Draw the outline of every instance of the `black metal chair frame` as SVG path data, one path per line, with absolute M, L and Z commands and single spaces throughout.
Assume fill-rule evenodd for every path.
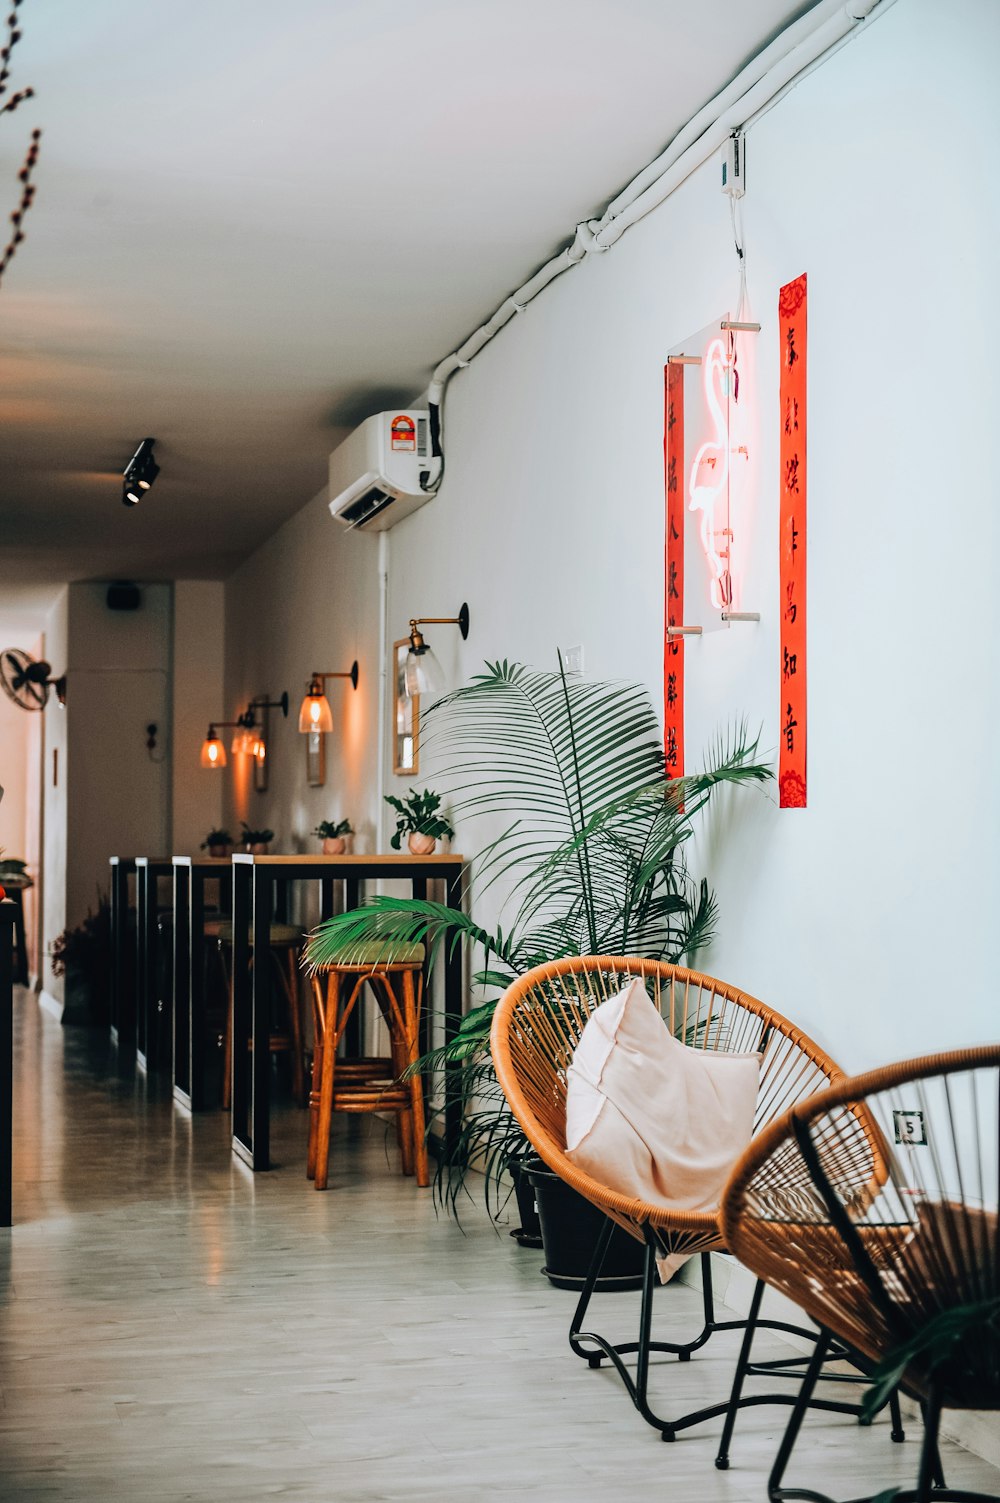
M 860 1367 L 857 1375 L 825 1374 L 826 1381 L 855 1383 L 868 1381 L 862 1360 L 814 1330 L 759 1315 L 765 1283 L 758 1279 L 747 1317 L 720 1321 L 716 1318 L 710 1252 L 701 1253 L 703 1320 L 701 1331 L 688 1343 L 652 1340 L 653 1297 L 657 1281 L 655 1257 L 661 1249 L 652 1228 L 645 1228 L 646 1244 L 638 1340 L 614 1344 L 598 1333 L 583 1329 L 585 1317 L 603 1265 L 615 1223 L 608 1219 L 599 1240 L 570 1325 L 569 1343 L 573 1353 L 597 1369 L 606 1358 L 612 1363 L 638 1412 L 649 1425 L 659 1431 L 662 1441 L 673 1442 L 681 1431 L 714 1418 L 726 1416 L 715 1464 L 721 1471 L 729 1468 L 729 1451 L 738 1410 L 770 1404 L 789 1406 L 804 1413 L 806 1407 L 861 1417 L 861 1405 L 812 1396 L 824 1362 L 847 1358 Z M 675 1356 L 683 1364 L 718 1331 L 743 1330 L 744 1336 L 729 1398 L 670 1419 L 656 1413 L 650 1405 L 648 1393 L 650 1362 L 654 1352 Z M 752 1361 L 752 1343 L 757 1330 L 771 1330 L 805 1339 L 814 1344 L 813 1357 L 808 1356 Z M 799 1392 L 743 1394 L 744 1381 L 751 1377 L 786 1378 L 801 1383 Z M 896 1443 L 905 1439 L 896 1392 L 888 1401 L 892 1423 L 891 1437 Z M 802 1366 L 807 1364 L 807 1373 L 817 1372 L 803 1402 Z M 634 1376 L 623 1358 L 635 1355 Z M 818 1363 L 815 1354 L 822 1349 Z
M 890 1330 L 898 1331 L 901 1339 L 905 1336 L 892 1303 L 886 1299 L 876 1267 L 822 1166 L 808 1123 L 794 1120 L 793 1131 L 803 1159 L 824 1202 L 832 1224 L 843 1240 L 859 1273 Z M 921 1407 L 924 1430 L 916 1487 L 894 1491 L 894 1503 L 1000 1503 L 998 1495 L 948 1487 L 945 1479 L 938 1444 L 942 1403 L 940 1394 L 932 1382 L 928 1398 L 911 1394 Z M 768 1481 L 768 1503 L 837 1503 L 827 1495 L 810 1489 L 783 1487 L 783 1480 L 806 1409 L 816 1402 L 811 1398 L 821 1375 L 822 1365 L 833 1338 L 825 1329 L 820 1335 L 796 1399 Z M 849 1503 L 872 1503 L 866 1497 Z

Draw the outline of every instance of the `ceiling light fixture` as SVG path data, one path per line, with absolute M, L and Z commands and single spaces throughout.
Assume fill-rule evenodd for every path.
M 333 720 L 330 705 L 324 690 L 325 680 L 333 678 L 349 678 L 356 691 L 358 685 L 359 669 L 356 659 L 348 672 L 313 672 L 299 712 L 298 728 L 300 733 L 308 733 L 312 731 L 333 732 Z
M 159 473 L 159 467 L 153 456 L 154 437 L 146 437 L 142 441 L 123 472 L 123 504 L 130 506 L 135 505 L 149 489 Z
M 423 624 L 458 624 L 463 641 L 467 639 L 469 630 L 469 607 L 464 602 L 455 618 L 410 618 L 410 646 L 404 663 L 404 686 L 406 697 L 411 698 L 421 695 L 440 696 L 446 688 L 446 679 L 441 666 L 419 628 Z

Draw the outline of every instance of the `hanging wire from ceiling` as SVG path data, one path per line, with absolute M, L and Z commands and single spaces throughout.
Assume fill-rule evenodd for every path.
M 629 228 L 661 204 L 736 131 L 741 131 L 869 22 L 888 11 L 894 0 L 822 0 L 784 30 L 674 136 L 669 145 L 610 202 L 600 218 L 578 224 L 572 241 L 504 301 L 489 320 L 471 334 L 457 350 L 443 359 L 433 371 L 427 394 L 432 467 L 420 474 L 420 486 L 426 492 L 437 492 L 444 473 L 443 405 L 446 386 L 457 370 L 464 369 L 496 334 L 562 273 L 611 248 Z M 743 272 L 740 298 L 745 300 L 745 261 L 741 215 L 733 214 L 733 226 Z

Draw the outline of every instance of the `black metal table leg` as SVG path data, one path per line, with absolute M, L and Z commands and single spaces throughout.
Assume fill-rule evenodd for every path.
M 150 953 L 150 942 L 147 935 L 148 921 L 148 892 L 149 882 L 148 867 L 138 864 L 136 871 L 136 954 L 135 977 L 135 1036 L 136 1060 L 141 1068 L 147 1069 L 148 1031 L 149 1019 L 148 976 Z
M 3 901 L 0 905 L 0 1226 L 12 1226 L 13 1078 L 13 958 L 14 920 L 13 905 Z
M 191 923 L 192 874 L 189 866 L 175 865 L 173 873 L 174 903 L 172 983 L 173 989 L 173 1055 L 172 1074 L 174 1099 L 189 1108 L 193 1107 L 196 1093 L 193 1063 L 191 989 L 192 984 Z

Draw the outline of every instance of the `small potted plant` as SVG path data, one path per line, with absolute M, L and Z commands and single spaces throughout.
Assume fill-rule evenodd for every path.
M 434 851 L 437 839 L 453 837 L 454 831 L 448 820 L 440 814 L 441 796 L 429 790 L 419 793 L 413 787 L 402 801 L 391 795 L 385 796 L 385 800 L 397 813 L 397 828 L 389 843 L 396 850 L 401 850 L 402 835 L 407 834 L 410 853 L 417 855 L 427 855 Z
M 96 913 L 89 908 L 85 918 L 74 927 L 65 929 L 51 944 L 50 955 L 53 974 L 65 978 L 65 998 L 62 1019 L 63 1023 L 84 1023 L 105 1024 L 109 1021 L 108 1004 L 111 968 L 111 938 L 110 899 L 106 893 L 98 891 Z
M 338 822 L 321 821 L 314 831 L 315 835 L 323 840 L 322 849 L 325 855 L 343 855 L 347 849 L 347 841 L 346 837 L 354 833 L 352 825 L 347 818 Z
M 208 855 L 212 858 L 229 858 L 233 842 L 230 832 L 224 829 L 213 829 L 207 835 L 200 848 L 208 851 Z
M 242 841 L 247 852 L 259 855 L 267 855 L 269 848 L 269 843 L 274 837 L 274 831 L 268 828 L 258 829 L 251 829 L 244 820 L 242 824 Z

